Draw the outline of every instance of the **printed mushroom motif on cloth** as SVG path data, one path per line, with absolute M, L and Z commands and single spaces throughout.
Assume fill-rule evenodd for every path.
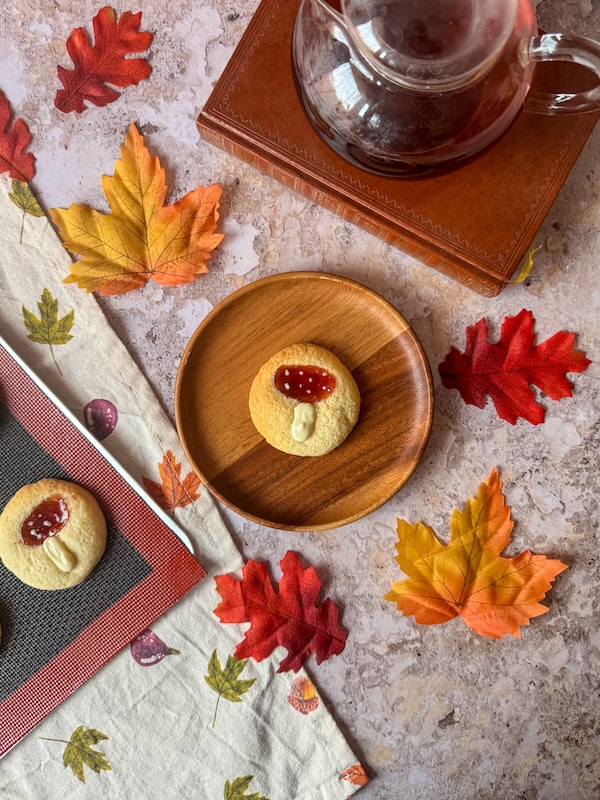
M 316 710 L 319 705 L 319 698 L 317 694 L 315 685 L 306 676 L 301 676 L 293 680 L 289 694 L 287 699 L 291 706 L 302 714 L 306 715 Z

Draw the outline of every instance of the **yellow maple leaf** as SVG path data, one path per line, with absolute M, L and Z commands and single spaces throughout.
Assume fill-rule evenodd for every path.
M 178 285 L 191 282 L 196 274 L 207 272 L 205 261 L 224 236 L 215 233 L 221 190 L 220 186 L 199 187 L 171 205 L 163 206 L 167 190 L 164 171 L 157 157 L 151 155 L 136 127 L 132 124 L 121 148 L 121 160 L 116 162 L 113 176 L 102 176 L 102 186 L 111 210 L 109 214 L 103 214 L 83 204 L 72 204 L 69 209 L 51 209 L 50 213 L 68 250 L 83 257 L 72 265 L 65 283 L 75 282 L 89 292 L 97 290 L 104 295 L 121 293 L 143 286 L 150 278 L 162 285 Z
M 551 581 L 568 566 L 558 561 L 525 551 L 510 559 L 499 555 L 510 541 L 513 524 L 510 518 L 510 508 L 505 505 L 497 470 L 493 469 L 489 478 L 479 487 L 477 498 L 468 500 L 463 512 L 455 509 L 450 519 L 451 537 L 447 546 L 441 543 L 430 528 L 420 523 L 413 525 L 398 519 L 397 563 L 409 579 L 392 584 L 392 590 L 383 598 L 396 603 L 405 616 L 412 615 L 419 624 L 443 623 L 459 615 L 474 632 L 489 638 L 501 638 L 505 633 L 520 638 L 520 625 L 529 625 L 530 619 L 549 610 L 539 602 L 551 587 Z

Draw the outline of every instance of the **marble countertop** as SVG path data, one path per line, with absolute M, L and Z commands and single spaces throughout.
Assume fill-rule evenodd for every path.
M 367 800 L 421 800 L 596 800 L 600 795 L 600 531 L 598 450 L 600 446 L 600 346 L 598 266 L 600 259 L 600 127 L 595 130 L 533 243 L 540 246 L 530 278 L 493 299 L 481 297 L 439 275 L 199 139 L 195 119 L 258 4 L 257 0 L 182 0 L 176 3 L 146 0 L 116 10 L 143 10 L 143 28 L 156 34 L 151 50 L 152 76 L 108 107 L 65 116 L 53 107 L 57 63 L 69 65 L 64 43 L 72 28 L 89 23 L 101 5 L 90 0 L 9 0 L 0 14 L 0 87 L 31 129 L 38 170 L 32 184 L 45 207 L 65 207 L 76 201 L 106 211 L 100 175 L 111 174 L 126 130 L 133 121 L 166 167 L 171 199 L 214 181 L 223 187 L 220 230 L 226 234 L 205 275 L 184 287 L 166 288 L 151 283 L 139 291 L 100 300 L 105 313 L 172 416 L 175 377 L 183 348 L 201 319 L 231 291 L 261 277 L 290 270 L 322 270 L 354 278 L 380 293 L 405 316 L 422 342 L 432 367 L 437 401 L 432 434 L 420 466 L 404 488 L 382 508 L 355 524 L 318 534 L 298 534 L 263 528 L 223 509 L 230 529 L 245 556 L 268 561 L 274 572 L 287 549 L 295 549 L 319 570 L 326 593 L 343 606 L 343 623 L 351 633 L 344 653 L 318 666 L 308 663 L 323 697 L 372 779 L 359 795 Z M 509 555 L 527 549 L 561 559 L 569 565 L 549 594 L 549 612 L 523 630 L 522 639 L 484 640 L 456 620 L 441 626 L 419 626 L 381 598 L 400 575 L 394 557 L 396 518 L 428 523 L 442 537 L 447 536 L 449 514 L 472 496 L 493 467 L 497 465 L 516 524 Z M 545 424 L 535 427 L 520 419 L 514 427 L 498 418 L 490 402 L 480 411 L 441 385 L 437 367 L 452 345 L 464 348 L 465 328 L 485 316 L 495 337 L 505 315 L 513 316 L 524 307 L 534 312 L 539 341 L 562 329 L 577 333 L 577 345 L 594 361 L 585 374 L 574 377 L 574 396 L 559 403 L 541 398 L 547 412 Z M 543 0 L 536 4 L 541 28 L 597 36 L 600 30 L 600 5 L 586 0 Z

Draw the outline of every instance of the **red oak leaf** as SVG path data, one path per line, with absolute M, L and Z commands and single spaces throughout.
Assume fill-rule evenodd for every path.
M 67 51 L 74 64 L 74 71 L 58 65 L 58 76 L 64 88 L 57 91 L 54 106 L 66 113 L 73 111 L 80 113 L 87 109 L 84 100 L 101 107 L 115 101 L 121 94 L 110 86 L 123 87 L 137 84 L 150 75 L 152 68 L 143 58 L 126 59 L 125 55 L 146 51 L 153 38 L 153 34 L 138 30 L 142 13 L 123 12 L 117 22 L 115 13 L 110 7 L 104 6 L 93 19 L 94 43 L 92 47 L 83 28 L 74 29 L 66 43 Z
M 162 509 L 169 510 L 186 506 L 197 500 L 199 496 L 200 481 L 197 475 L 193 472 L 188 473 L 182 480 L 180 476 L 182 465 L 176 461 L 174 454 L 169 449 L 163 457 L 162 461 L 158 463 L 158 468 L 161 484 L 144 476 L 142 478 L 145 488 Z
M 269 656 L 276 647 L 281 645 L 287 649 L 288 655 L 280 664 L 278 671 L 298 670 L 309 655 L 315 652 L 317 664 L 344 649 L 347 633 L 338 624 L 339 610 L 328 597 L 319 607 L 316 603 L 321 585 L 313 566 L 303 570 L 298 554 L 288 551 L 280 563 L 283 574 L 277 591 L 272 587 L 266 564 L 249 560 L 243 569 L 241 581 L 229 574 L 216 576 L 216 588 L 222 599 L 215 612 L 222 623 L 252 623 L 243 640 L 236 648 L 235 655 L 239 660 L 250 657 L 260 661 Z
M 453 347 L 438 369 L 445 387 L 458 389 L 465 402 L 483 409 L 487 395 L 491 396 L 499 417 L 513 424 L 520 416 L 534 425 L 543 422 L 546 410 L 536 402 L 530 385 L 535 385 L 555 401 L 571 395 L 572 384 L 566 378 L 567 372 L 583 372 L 591 362 L 583 352 L 573 349 L 575 335 L 561 331 L 538 345 L 534 344 L 534 319 L 531 312 L 524 309 L 516 316 L 504 318 L 499 341 L 493 345 L 488 342 L 488 328 L 484 318 L 466 330 L 466 348 L 463 355 Z
M 5 95 L 0 90 L 0 173 L 8 172 L 10 177 L 25 183 L 32 179 L 35 173 L 34 163 L 35 159 L 32 153 L 23 153 L 24 148 L 30 143 L 31 135 L 25 122 L 19 118 L 14 121 L 13 125 L 9 128 L 11 113 L 9 102 Z

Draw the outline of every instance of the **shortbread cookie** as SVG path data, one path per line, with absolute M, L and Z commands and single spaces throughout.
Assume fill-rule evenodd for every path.
M 0 556 L 5 566 L 21 580 L 34 588 L 51 590 L 68 588 L 83 582 L 103 555 L 106 545 L 107 531 L 105 518 L 96 500 L 88 491 L 73 483 L 55 479 L 43 479 L 38 482 L 24 486 L 11 498 L 0 515 Z
M 285 453 L 303 456 L 320 456 L 330 452 L 344 441 L 357 422 L 360 409 L 360 393 L 352 375 L 337 357 L 324 348 L 309 343 L 300 343 L 288 347 L 271 357 L 261 368 L 253 381 L 249 397 L 249 404 L 252 421 L 257 429 L 269 444 Z

